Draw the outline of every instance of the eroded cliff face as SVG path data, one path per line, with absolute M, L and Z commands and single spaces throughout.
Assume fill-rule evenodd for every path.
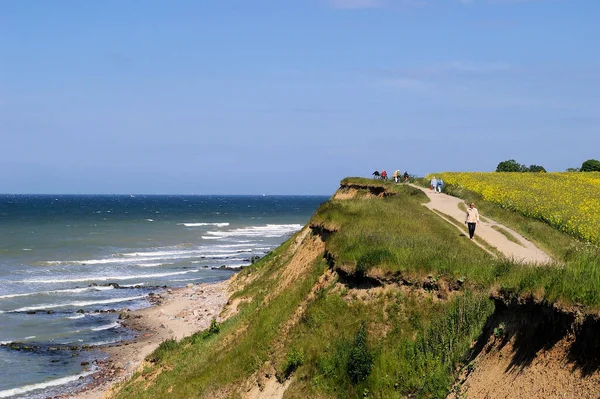
M 530 298 L 512 298 L 508 300 L 498 296 L 494 298 L 496 310 L 488 320 L 478 340 L 474 345 L 468 362 L 449 397 L 454 399 L 467 398 L 596 398 L 600 397 L 600 321 L 597 315 L 586 315 L 575 309 L 561 309 L 548 303 L 538 302 Z

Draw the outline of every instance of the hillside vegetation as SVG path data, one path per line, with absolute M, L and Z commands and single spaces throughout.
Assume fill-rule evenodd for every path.
M 460 394 L 460 384 L 455 384 L 464 366 L 468 369 L 474 354 L 473 343 L 489 332 L 490 323 L 499 323 L 496 312 L 500 303 L 553 305 L 560 312 L 571 312 L 576 308 L 581 320 L 594 317 L 600 305 L 599 253 L 592 247 L 578 251 L 562 264 L 545 268 L 533 267 L 494 257 L 473 244 L 452 226 L 421 205 L 427 198 L 421 191 L 408 186 L 367 179 L 345 178 L 335 196 L 320 207 L 306 227 L 273 252 L 235 276 L 231 283 L 232 295 L 225 313 L 231 316 L 221 323 L 179 342 L 164 342 L 135 376 L 119 387 L 118 398 L 214 398 L 222 397 L 243 398 L 274 397 L 295 398 L 399 398 L 410 397 L 445 398 L 450 391 Z

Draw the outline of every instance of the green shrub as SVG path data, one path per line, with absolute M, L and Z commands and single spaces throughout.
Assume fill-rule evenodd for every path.
M 147 361 L 155 363 L 160 363 L 165 358 L 168 353 L 173 351 L 178 348 L 178 342 L 173 339 L 169 339 L 162 342 L 155 351 L 146 357 Z
M 284 369 L 284 379 L 286 379 L 299 367 L 303 364 L 304 360 L 304 353 L 296 348 L 294 348 L 287 354 Z
M 363 322 L 356 334 L 353 345 L 350 349 L 349 357 L 347 367 L 347 371 L 350 378 L 355 383 L 366 379 L 370 373 L 374 362 L 374 356 L 367 344 L 367 334 L 366 323 Z

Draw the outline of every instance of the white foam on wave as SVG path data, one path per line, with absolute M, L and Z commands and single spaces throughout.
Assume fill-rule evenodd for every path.
M 65 307 L 79 307 L 95 305 L 100 305 L 111 304 L 130 301 L 140 299 L 147 297 L 146 295 L 142 295 L 133 297 L 115 298 L 111 299 L 96 301 L 79 301 L 67 302 L 55 304 L 45 304 L 34 306 L 24 307 L 8 311 L 0 311 L 0 313 L 6 313 L 23 312 L 41 310 L 58 308 Z
M 211 239 L 214 240 L 220 239 L 223 237 L 213 236 L 201 236 L 202 239 L 211 240 Z
M 120 287 L 127 287 L 127 288 L 139 286 L 143 286 L 146 284 L 143 282 L 140 283 L 124 285 L 120 285 Z
M 115 322 L 113 323 L 93 328 L 90 329 L 93 331 L 101 331 L 116 328 L 121 326 L 119 323 Z
M 242 264 L 222 265 L 226 268 L 224 269 L 229 269 L 236 270 L 242 267 L 248 266 L 250 264 L 246 263 L 242 263 Z
M 84 318 L 85 316 L 85 314 L 77 314 L 79 315 L 71 316 L 67 317 L 67 319 L 75 320 L 76 319 Z
M 102 341 L 94 342 L 87 345 L 92 346 L 96 346 L 107 345 L 117 343 L 122 341 L 120 339 L 116 339 L 114 340 Z
M 248 241 L 244 242 L 246 243 L 230 244 L 219 244 L 214 246 L 214 248 L 229 248 L 248 247 L 254 247 L 258 244 L 254 243 L 252 243 Z
M 27 293 L 12 294 L 0 295 L 0 299 L 4 299 L 37 295 L 47 295 L 69 293 L 79 293 L 89 291 L 102 291 L 114 289 L 114 286 L 96 286 L 90 287 L 69 289 L 55 290 L 43 291 L 39 291 Z
M 162 263 L 138 263 L 140 264 L 136 264 L 136 266 L 145 268 L 152 267 L 158 267 L 164 264 Z M 171 262 L 170 264 L 172 264 Z
M 225 231 L 207 231 L 208 236 L 202 236 L 202 238 L 213 237 L 219 238 L 238 237 L 251 237 L 270 238 L 281 237 L 295 232 L 301 229 L 303 225 L 297 224 L 269 224 L 262 226 L 253 226 Z
M 190 270 L 177 272 L 161 273 L 141 275 L 109 276 L 91 276 L 82 278 L 68 279 L 46 279 L 42 280 L 38 279 L 16 281 L 22 283 L 59 283 L 80 282 L 97 281 L 119 280 L 141 279 L 156 278 L 193 273 L 199 271 L 196 269 Z
M 14 388 L 6 390 L 0 391 L 0 398 L 6 398 L 17 395 L 37 390 L 40 390 L 67 384 L 78 380 L 83 377 L 85 377 L 92 374 L 95 371 L 89 371 L 77 375 L 69 376 L 56 379 L 35 384 L 26 385 L 18 388 Z
M 224 227 L 229 226 L 230 223 L 224 222 L 222 223 L 179 223 L 176 225 L 182 225 L 186 227 L 198 227 L 207 226 Z

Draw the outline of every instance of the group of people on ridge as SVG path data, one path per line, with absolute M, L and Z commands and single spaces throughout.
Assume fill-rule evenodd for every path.
M 399 183 L 402 178 L 404 183 L 409 181 L 409 175 L 407 171 L 402 175 L 400 171 L 401 170 L 395 170 L 393 174 L 393 178 L 395 183 Z M 387 172 L 386 170 L 382 170 L 381 174 L 380 172 L 376 170 L 371 174 L 375 177 L 373 178 L 378 178 L 383 180 L 387 180 L 388 178 Z
M 475 205 L 472 201 L 466 211 L 465 222 L 468 226 L 469 238 L 473 240 L 475 229 L 480 220 L 478 211 L 475 207 Z M 434 175 L 430 182 L 430 190 L 431 190 L 438 194 L 442 192 L 444 182 L 442 178 L 437 179 Z M 400 170 L 395 170 L 393 174 L 394 182 L 398 183 L 402 177 L 404 182 L 408 182 L 409 178 L 408 172 L 405 172 L 402 176 Z M 371 174 L 376 178 L 384 180 L 388 179 L 387 171 L 383 169 L 381 173 L 377 170 Z

